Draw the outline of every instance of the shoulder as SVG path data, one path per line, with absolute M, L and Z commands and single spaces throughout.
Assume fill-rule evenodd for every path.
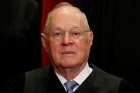
M 104 80 L 109 82 L 109 81 L 113 83 L 114 81 L 114 83 L 117 82 L 121 82 L 123 79 L 117 76 L 110 73 L 106 72 L 103 70 L 94 65 L 93 66 L 93 73 L 95 76 L 96 77 L 100 80 Z
M 26 72 L 25 73 L 25 80 L 24 89 L 24 93 L 36 93 L 36 91 L 40 91 L 44 89 L 42 88 L 46 85 L 47 81 L 49 75 L 48 75 L 50 71 L 49 72 L 49 68 L 39 68 L 34 70 Z M 37 92 L 40 93 L 42 92 Z
M 48 76 L 50 75 L 48 75 L 50 72 L 50 67 L 41 67 L 43 68 L 38 68 L 31 71 L 25 72 L 25 86 L 30 86 L 28 85 L 32 86 L 37 85 L 44 83 L 44 80 L 45 82 L 47 78 L 48 80 Z
M 40 78 L 48 75 L 49 71 L 49 70 L 48 66 L 47 68 L 43 67 L 42 68 L 38 68 L 27 72 L 25 72 L 25 77 L 26 79 L 30 78 L 34 79 L 32 78 Z
M 135 90 L 132 84 L 126 80 L 122 78 L 112 74 L 108 73 L 97 67 L 93 65 L 93 75 L 95 79 L 95 82 L 96 86 L 101 87 L 107 89 L 111 91 L 116 91 L 116 93 L 136 93 L 134 92 Z
M 134 85 L 129 82 L 130 81 L 125 80 L 122 80 L 122 81 L 119 88 L 119 92 L 117 93 L 136 93 L 137 92 L 136 88 L 133 86 Z
M 123 79 L 121 78 L 106 72 L 94 65 L 93 66 L 93 71 L 91 75 L 92 75 L 92 82 L 93 86 L 97 88 L 101 91 L 108 91 L 115 93 L 117 93 L 118 90 Z M 105 93 L 107 92 L 103 92 Z

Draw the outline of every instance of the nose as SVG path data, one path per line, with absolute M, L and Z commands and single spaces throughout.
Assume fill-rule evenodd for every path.
M 72 45 L 73 44 L 73 40 L 71 36 L 69 35 L 71 34 L 65 33 L 64 37 L 63 35 L 62 45 L 67 46 L 68 45 Z

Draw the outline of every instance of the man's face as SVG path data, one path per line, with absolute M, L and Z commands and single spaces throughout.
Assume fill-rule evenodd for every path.
M 58 9 L 58 11 L 56 10 L 52 17 L 50 21 L 50 26 L 49 24 L 47 41 L 48 40 L 46 44 L 47 44 L 47 49 L 49 49 L 49 54 L 50 54 L 53 61 L 52 60 L 52 65 L 53 63 L 54 67 L 68 68 L 79 67 L 86 63 L 87 62 L 90 49 L 91 45 L 92 45 L 93 33 L 90 31 L 87 32 L 85 29 L 85 27 L 82 19 L 81 18 L 80 14 L 75 12 L 76 11 L 70 10 L 68 10 L 72 12 L 65 11 L 62 11 Z

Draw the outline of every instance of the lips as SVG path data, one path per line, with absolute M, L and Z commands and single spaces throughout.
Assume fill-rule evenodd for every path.
M 73 51 L 63 51 L 62 54 L 75 54 L 75 52 Z

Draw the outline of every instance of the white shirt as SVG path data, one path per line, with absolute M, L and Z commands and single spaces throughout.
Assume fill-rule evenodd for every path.
M 91 73 L 93 69 L 90 67 L 89 68 L 88 61 L 86 65 L 84 68 L 73 80 L 76 82 L 77 82 L 78 86 L 74 88 L 73 92 L 74 91 L 86 80 L 86 79 Z M 64 83 L 68 82 L 67 81 L 64 77 L 56 72 L 55 72 L 58 78 L 65 89 L 66 91 L 66 86 L 65 88 Z

